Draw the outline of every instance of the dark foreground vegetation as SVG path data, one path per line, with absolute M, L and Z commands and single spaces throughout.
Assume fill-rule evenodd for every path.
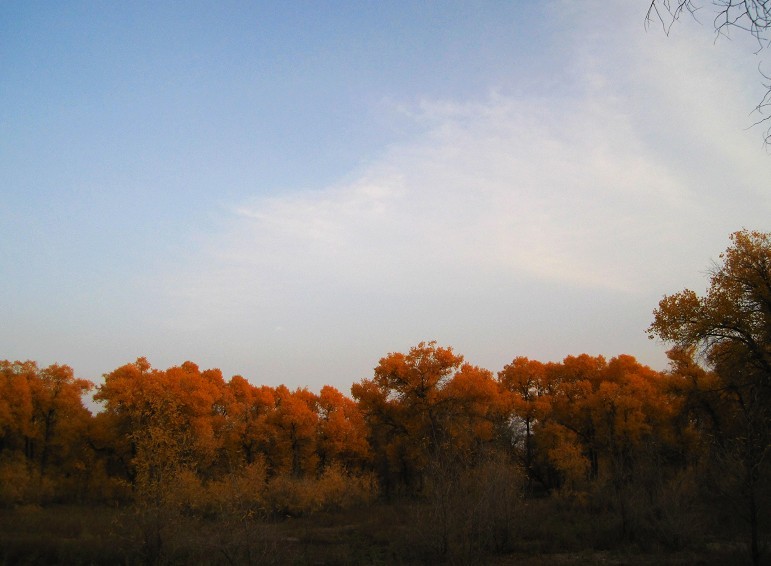
M 670 371 L 657 372 L 624 354 L 609 360 L 583 354 L 547 364 L 519 356 L 496 374 L 468 363 L 451 349 L 430 342 L 382 358 L 370 377 L 352 385 L 351 398 L 328 386 L 319 392 L 253 385 L 238 375 L 226 382 L 218 369 L 201 371 L 192 361 L 166 370 L 154 369 L 143 357 L 106 375 L 95 396 L 105 409 L 94 416 L 84 408 L 81 397 L 94 386 L 75 377 L 68 366 L 39 367 L 33 362 L 0 361 L 0 564 L 412 564 L 416 563 L 485 564 L 761 564 L 769 561 L 771 491 L 771 234 L 743 231 L 732 234 L 732 243 L 715 267 L 705 296 L 687 290 L 662 299 L 648 332 L 672 344 Z
M 304 517 L 269 520 L 245 516 L 197 517 L 166 510 L 149 513 L 135 509 L 81 506 L 26 506 L 0 512 L 0 545 L 3 564 L 231 564 L 354 565 L 427 564 L 560 565 L 596 564 L 669 565 L 719 565 L 747 563 L 748 550 L 741 532 L 727 532 L 717 524 L 719 517 L 714 517 L 711 532 L 704 532 L 704 522 L 678 525 L 681 541 L 674 549 L 670 542 L 653 539 L 622 543 L 618 537 L 618 525 L 613 516 L 589 507 L 578 509 L 561 502 L 539 499 L 521 503 L 508 524 L 508 542 L 496 551 L 489 537 L 477 537 L 465 508 L 455 509 L 448 525 L 435 522 L 439 510 L 434 502 L 377 503 L 373 507 L 318 513 Z M 442 541 L 444 527 L 452 538 L 445 550 Z M 466 506 L 461 496 L 452 506 Z

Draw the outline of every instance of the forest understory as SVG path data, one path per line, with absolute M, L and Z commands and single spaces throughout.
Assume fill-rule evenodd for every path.
M 0 564 L 215 564 L 344 565 L 430 564 L 551 565 L 719 565 L 748 563 L 748 545 L 741 532 L 706 532 L 702 522 L 681 524 L 678 543 L 648 535 L 633 542 L 620 538 L 618 518 L 587 510 L 575 511 L 545 499 L 522 502 L 512 523 L 508 543 L 497 550 L 488 546 L 484 538 L 476 539 L 461 508 L 447 526 L 434 522 L 437 509 L 432 502 L 379 503 L 363 508 L 323 512 L 299 518 L 272 518 L 248 516 L 199 517 L 161 509 L 149 513 L 130 508 L 75 506 L 24 506 L 0 511 Z M 449 529 L 446 549 L 443 542 L 443 528 Z

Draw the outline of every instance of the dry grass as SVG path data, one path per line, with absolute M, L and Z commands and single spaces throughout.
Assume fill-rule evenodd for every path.
M 673 551 L 660 547 L 632 544 L 613 539 L 613 521 L 606 518 L 560 514 L 560 509 L 548 500 L 523 502 L 509 525 L 511 538 L 508 549 L 489 547 L 490 539 L 472 540 L 473 530 L 465 534 L 460 526 L 468 524 L 468 517 L 451 508 L 457 523 L 443 526 L 429 522 L 437 516 L 436 502 L 429 501 L 404 501 L 275 520 L 246 515 L 208 517 L 192 516 L 161 509 L 144 510 L 97 507 L 22 507 L 0 510 L 0 564 L 187 564 L 370 565 L 411 564 L 572 565 L 587 564 L 652 566 L 739 564 L 746 563 L 746 549 L 733 542 L 713 542 Z M 437 545 L 437 530 L 447 528 L 450 535 L 446 548 Z

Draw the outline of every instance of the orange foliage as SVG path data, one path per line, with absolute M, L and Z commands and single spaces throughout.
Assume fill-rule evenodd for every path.
M 72 369 L 68 366 L 55 364 L 40 370 L 35 362 L 10 362 L 4 359 L 0 364 L 0 482 L 4 487 L 0 496 L 0 502 L 10 503 L 22 500 L 76 497 L 86 489 L 89 455 L 83 439 L 91 417 L 80 398 L 93 387 L 89 381 L 75 378 Z
M 121 497 L 121 481 L 132 487 L 135 497 L 147 501 L 174 496 L 181 506 L 201 509 L 219 505 L 236 479 L 258 466 L 264 477 L 253 488 L 260 505 L 282 507 L 259 495 L 269 485 L 299 499 L 289 507 L 319 507 L 299 492 L 323 478 L 359 476 L 374 469 L 386 490 L 421 491 L 428 467 L 473 466 L 495 446 L 519 458 L 531 480 L 547 488 L 567 486 L 574 491 L 601 477 L 629 482 L 636 462 L 650 446 L 694 446 L 695 428 L 679 420 L 689 407 L 691 391 L 706 384 L 709 374 L 698 373 L 685 354 L 671 353 L 681 375 L 691 372 L 690 382 L 655 372 L 626 355 L 611 359 L 581 355 L 546 364 L 519 356 L 494 376 L 490 371 L 464 362 L 453 350 L 432 342 L 419 344 L 406 354 L 393 353 L 381 359 L 372 377 L 352 385 L 353 400 L 327 385 L 317 395 L 303 388 L 255 386 L 239 375 L 226 382 L 218 369 L 202 370 L 191 361 L 160 371 L 142 357 L 105 375 L 95 397 L 105 408 L 92 418 L 79 399 L 91 384 L 74 378 L 71 368 L 55 365 L 40 371 L 33 362 L 1 362 L 0 373 L 0 471 L 15 487 L 5 489 L 4 501 L 27 499 L 33 484 L 18 477 L 36 478 L 39 492 L 49 471 L 68 478 L 72 490 L 96 489 L 107 498 Z

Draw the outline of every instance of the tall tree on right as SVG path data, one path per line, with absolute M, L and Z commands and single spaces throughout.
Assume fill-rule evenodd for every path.
M 654 320 L 648 330 L 650 338 L 658 337 L 675 345 L 675 352 L 692 352 L 711 368 L 715 376 L 709 388 L 697 392 L 720 418 L 711 419 L 709 433 L 715 462 L 720 462 L 724 477 L 737 470 L 734 495 L 741 499 L 750 526 L 752 559 L 754 564 L 760 564 L 760 524 L 768 507 L 768 487 L 771 482 L 771 301 L 771 233 L 742 230 L 731 235 L 731 244 L 711 270 L 710 285 L 703 297 L 688 289 L 662 299 L 654 313 Z

